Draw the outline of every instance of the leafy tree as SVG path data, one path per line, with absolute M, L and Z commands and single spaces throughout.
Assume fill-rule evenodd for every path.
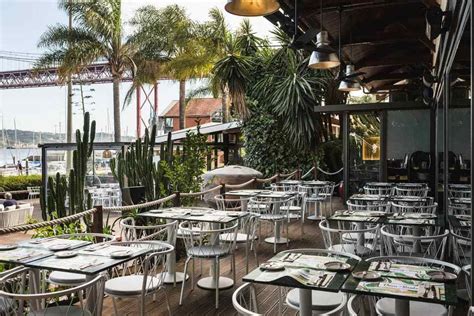
M 143 7 L 138 10 L 131 22 L 135 29 L 135 33 L 131 36 L 130 41 L 138 45 L 144 58 L 142 66 L 138 70 L 138 74 L 144 82 L 150 81 L 152 83 L 158 79 L 159 75 L 166 75 L 179 81 L 179 126 L 182 130 L 185 126 L 186 80 L 204 77 L 210 71 L 211 67 L 207 51 L 201 44 L 197 35 L 197 27 L 195 22 L 190 19 L 184 8 L 177 5 L 170 5 L 160 9 L 150 6 Z M 146 61 L 150 58 L 163 61 L 156 69 L 149 68 Z
M 78 0 L 60 0 L 59 6 L 67 12 L 71 12 L 75 24 L 70 30 L 68 26 L 59 24 L 52 26 L 41 36 L 38 46 L 48 50 L 37 62 L 36 67 L 41 68 L 59 65 L 59 75 L 64 80 L 70 75 L 78 73 L 87 66 L 97 61 L 104 61 L 108 63 L 113 77 L 113 102 L 114 124 L 114 140 L 118 143 L 121 139 L 120 104 L 120 83 L 124 74 L 128 70 L 134 70 L 136 66 L 133 60 L 136 51 L 136 47 L 123 39 L 123 27 L 121 17 L 121 0 L 82 1 Z

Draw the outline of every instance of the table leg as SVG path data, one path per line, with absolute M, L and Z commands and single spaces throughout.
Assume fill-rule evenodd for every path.
M 408 300 L 399 299 L 395 299 L 395 315 L 400 316 L 409 316 L 410 314 L 410 301 Z
M 217 281 L 215 277 L 215 272 L 217 268 L 215 260 L 213 260 L 210 269 L 210 276 L 201 279 L 197 282 L 197 286 L 203 289 L 214 290 L 218 287 L 222 290 L 231 288 L 234 284 L 233 280 L 229 278 L 225 277 L 220 277 Z M 219 237 L 213 234 L 210 238 L 214 241 L 215 245 L 219 243 Z M 212 226 L 213 229 L 219 229 L 220 225 L 219 223 L 213 223 Z
M 190 277 L 182 272 L 176 272 L 176 252 L 174 251 L 167 255 L 166 263 L 167 267 L 164 278 L 164 284 L 171 284 L 183 282 L 183 281 L 186 276 L 186 280 Z M 168 237 L 167 242 L 175 246 L 175 241 L 170 237 L 175 235 L 175 232 L 172 231 L 172 227 L 168 226 L 167 230 L 168 232 Z M 165 221 L 169 224 L 174 220 L 169 219 Z
M 300 305 L 300 316 L 311 316 L 312 314 L 312 295 L 311 290 L 307 289 L 301 289 L 300 287 L 299 291 Z
M 365 247 L 365 237 L 364 233 L 357 233 L 357 245 L 360 246 Z M 357 222 L 359 223 L 356 223 L 357 230 L 363 230 L 364 228 L 364 223 Z
M 34 294 L 41 293 L 40 288 L 40 284 L 41 280 L 40 275 L 40 270 L 36 269 L 31 269 L 29 275 L 29 281 L 31 285 L 29 289 L 30 294 Z M 35 300 L 31 303 L 31 307 L 33 311 L 37 311 L 37 310 L 41 309 L 41 300 Z
M 421 253 L 421 244 L 419 242 L 415 242 L 413 246 L 413 252 L 416 253 Z M 420 231 L 420 227 L 416 226 L 413 226 L 412 230 L 413 236 L 418 237 L 419 237 L 421 232 Z

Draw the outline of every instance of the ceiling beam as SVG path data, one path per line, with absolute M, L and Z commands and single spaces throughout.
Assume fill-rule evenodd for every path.
M 365 78 L 361 81 L 365 84 L 375 81 L 392 80 L 414 79 L 420 77 L 420 74 L 417 74 L 413 72 L 405 72 L 403 73 L 382 73 L 366 78 Z

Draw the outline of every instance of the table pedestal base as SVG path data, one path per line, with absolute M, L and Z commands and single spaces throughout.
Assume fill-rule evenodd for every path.
M 311 215 L 307 217 L 308 220 L 319 221 L 323 219 L 323 217 L 321 216 Z
M 201 279 L 197 282 L 197 286 L 203 289 L 211 290 L 215 290 L 216 288 L 216 279 L 212 277 L 206 277 Z M 228 289 L 233 287 L 234 283 L 232 279 L 225 277 L 219 277 L 218 282 L 219 290 L 223 290 Z
M 400 316 L 409 316 L 410 314 L 410 302 L 409 300 L 395 299 L 395 315 Z
M 311 316 L 312 314 L 312 291 L 307 289 L 299 289 L 300 305 L 300 316 Z
M 164 281 L 165 284 L 174 284 L 174 278 L 173 273 L 167 272 L 165 272 Z M 175 272 L 176 276 L 176 283 L 180 283 L 183 282 L 184 278 L 184 273 L 182 272 Z M 189 278 L 189 275 L 186 275 L 186 280 L 190 279 Z M 158 274 L 161 275 L 161 274 L 162 273 Z
M 286 238 L 282 237 L 269 237 L 264 240 L 264 241 L 271 244 L 274 244 L 276 239 L 276 244 L 285 244 L 290 241 Z

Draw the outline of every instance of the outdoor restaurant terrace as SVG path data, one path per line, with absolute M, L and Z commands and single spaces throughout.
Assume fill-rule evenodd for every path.
M 43 182 L 39 206 L 1 211 L 0 242 L 0 315 L 303 315 L 413 315 L 474 315 L 471 267 L 474 254 L 472 247 L 473 146 L 472 61 L 472 1 L 468 0 L 278 0 L 229 0 L 224 9 L 233 14 L 245 16 L 263 16 L 289 36 L 288 49 L 305 51 L 305 65 L 314 69 L 329 69 L 330 81 L 347 92 L 361 89 L 368 102 L 350 103 L 350 96 L 326 98 L 310 108 L 314 126 L 322 122 L 320 131 L 334 130 L 339 141 L 328 161 L 318 159 L 294 169 L 278 169 L 274 174 L 237 165 L 250 150 L 241 136 L 249 126 L 239 120 L 156 135 L 156 127 L 146 130 L 144 137 L 133 143 L 94 143 L 95 122 L 91 122 L 87 113 L 76 143 L 42 144 Z M 48 152 L 71 152 L 70 174 L 48 177 Z M 96 175 L 95 151 L 100 152 L 111 173 L 106 177 Z M 341 168 L 330 168 L 335 156 L 341 156 Z M 39 193 L 30 189 L 31 204 Z M 261 151 L 261 157 L 275 154 Z M 42 219 L 31 221 L 32 214 Z

